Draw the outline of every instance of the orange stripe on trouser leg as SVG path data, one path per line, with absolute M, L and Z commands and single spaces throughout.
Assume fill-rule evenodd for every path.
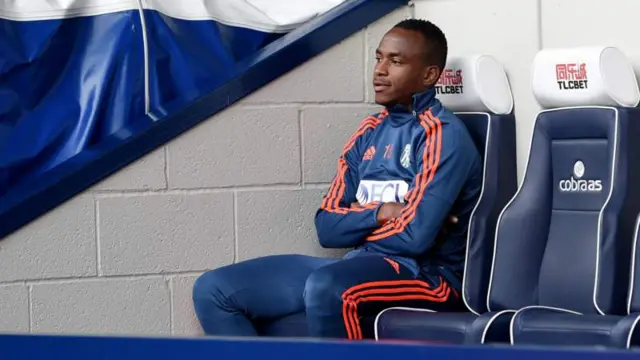
M 355 324 L 353 321 L 352 317 L 349 316 L 349 302 L 345 300 L 354 292 L 360 290 L 368 288 L 372 288 L 378 286 L 389 286 L 410 285 L 414 285 L 420 281 L 412 280 L 401 280 L 397 281 L 387 281 L 371 282 L 365 283 L 350 287 L 343 293 L 342 297 L 343 303 L 343 320 L 345 324 L 345 328 L 349 339 L 354 339 L 354 335 L 352 329 L 356 328 Z M 428 283 L 420 282 L 422 286 L 423 285 L 429 287 Z
M 398 262 L 395 261 L 391 259 L 385 257 L 384 260 L 388 262 L 392 267 L 397 274 L 400 274 L 400 268 Z
M 428 283 L 417 280 L 398 280 L 394 281 L 387 281 L 369 282 L 350 287 L 344 292 L 342 296 L 343 302 L 343 314 L 348 314 L 348 309 L 349 303 L 345 299 L 352 294 L 352 293 L 363 289 L 384 286 L 420 285 L 429 288 L 430 286 Z M 349 339 L 352 339 L 354 335 L 351 330 L 355 328 L 355 323 L 353 323 L 353 319 L 349 317 L 343 315 L 343 319 L 345 323 L 345 326 L 347 333 Z
M 362 330 L 357 313 L 358 304 L 362 302 L 371 301 L 401 301 L 418 300 L 441 303 L 446 302 L 450 292 L 450 288 L 445 285 L 439 293 L 434 294 L 419 288 L 417 289 L 402 289 L 402 294 L 390 295 L 380 295 L 374 290 L 366 291 L 368 294 L 361 294 L 363 297 L 358 298 L 348 301 L 349 305 L 348 307 L 351 319 L 354 324 L 354 330 L 352 331 L 355 339 L 363 339 Z M 418 290 L 417 293 L 409 293 L 416 290 Z
M 442 282 L 436 289 L 430 290 L 412 287 L 384 289 L 375 289 L 365 290 L 358 293 L 354 294 L 347 299 L 349 314 L 355 326 L 353 332 L 358 340 L 362 338 L 362 332 L 357 313 L 357 306 L 360 302 L 369 300 L 382 299 L 380 295 L 396 294 L 393 299 L 387 301 L 397 301 L 420 300 L 442 303 L 440 302 L 446 302 L 450 292 L 450 289 L 446 283 Z
M 421 286 L 428 289 L 432 286 L 426 282 L 419 280 L 388 280 L 386 281 L 378 281 L 368 282 L 353 286 L 344 291 L 342 297 L 345 298 L 351 294 L 358 291 L 363 289 L 370 288 L 406 286 Z
M 434 289 L 430 289 L 430 285 L 425 282 L 417 280 L 401 280 L 397 281 L 389 281 L 373 282 L 361 284 L 348 289 L 343 294 L 343 318 L 349 339 L 357 339 L 362 337 L 357 311 L 358 297 L 373 294 L 379 294 L 416 292 L 420 293 L 417 299 L 438 302 L 445 302 L 447 299 L 441 300 L 443 292 L 447 292 L 444 296 L 448 297 L 448 284 L 442 280 L 438 287 Z M 397 286 L 389 288 L 378 288 L 381 286 Z M 403 285 L 405 287 L 396 287 Z
M 358 303 L 363 302 L 373 301 L 384 302 L 396 302 L 405 301 L 418 300 L 441 303 L 446 302 L 448 297 L 450 293 L 450 289 L 447 289 L 445 293 L 444 297 L 441 298 L 416 294 L 410 295 L 406 295 L 384 296 L 374 295 L 363 298 L 358 299 L 353 306 L 355 316 L 356 328 L 358 332 L 358 340 L 363 338 L 361 327 L 359 320 L 357 316 L 357 307 Z

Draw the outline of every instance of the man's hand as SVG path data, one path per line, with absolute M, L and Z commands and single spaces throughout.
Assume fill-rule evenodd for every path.
M 393 220 L 401 215 L 401 212 L 404 207 L 404 204 L 396 202 L 390 202 L 382 205 L 379 210 L 377 216 L 377 220 L 380 225 L 385 224 L 390 221 Z
M 395 219 L 396 218 L 400 217 L 402 209 L 404 208 L 404 204 L 395 202 L 390 202 L 382 205 L 378 213 L 377 219 L 379 224 L 384 224 Z M 446 231 L 447 225 L 453 224 L 457 224 L 459 220 L 456 216 L 450 215 L 447 219 L 447 224 L 445 224 L 445 233 Z

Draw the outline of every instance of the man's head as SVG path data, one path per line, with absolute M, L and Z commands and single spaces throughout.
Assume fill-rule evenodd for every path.
M 373 81 L 376 103 L 385 106 L 392 106 L 398 104 L 411 105 L 413 94 L 427 90 L 436 84 L 446 63 L 448 48 L 445 35 L 437 26 L 428 21 L 416 19 L 408 19 L 397 24 L 385 34 L 376 51 L 376 62 Z

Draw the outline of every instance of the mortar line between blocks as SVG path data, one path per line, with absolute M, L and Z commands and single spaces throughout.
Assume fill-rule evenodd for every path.
M 113 191 L 97 191 L 92 194 L 98 199 L 146 196 L 169 195 L 190 195 L 226 193 L 236 191 L 258 191 L 281 190 L 298 190 L 302 187 L 299 182 L 297 183 L 289 183 L 262 185 L 252 185 L 230 186 L 195 188 L 178 188 L 166 190 L 151 190 Z
M 299 158 L 300 164 L 300 182 L 303 188 L 305 184 L 305 180 L 304 171 L 305 173 L 304 164 L 305 153 L 304 148 L 304 133 L 303 129 L 304 117 L 303 109 L 299 109 L 298 112 L 299 139 L 299 154 L 300 160 Z
M 537 3 L 537 19 L 536 17 L 537 24 L 538 46 L 538 50 L 542 50 L 544 45 L 543 42 L 542 14 L 542 0 L 538 0 Z
M 369 55 L 368 51 L 369 37 L 369 27 L 365 27 L 363 38 L 363 57 L 364 61 L 363 72 L 364 72 L 362 85 L 363 95 L 363 103 L 368 103 L 370 102 L 368 90 L 367 79 L 369 76 L 370 71 L 369 70 Z
M 238 234 L 239 230 L 238 219 L 238 192 L 234 190 L 233 195 L 233 213 L 234 235 L 234 251 L 232 263 L 234 264 L 238 261 L 239 255 L 239 247 Z
M 96 257 L 96 276 L 101 277 L 101 254 L 100 231 L 100 223 L 99 204 L 99 200 L 94 197 L 94 211 L 95 231 L 95 235 Z
M 32 331 L 33 324 L 32 326 L 33 320 L 33 299 L 32 292 L 33 288 L 31 284 L 27 286 L 28 296 L 28 331 L 30 334 L 33 330 Z
M 172 335 L 175 333 L 174 308 L 174 283 L 175 277 L 172 276 L 167 278 L 168 282 L 169 296 L 169 305 L 170 315 L 169 319 L 170 321 L 170 325 L 169 330 Z
M 4 281 L 0 282 L 0 287 L 21 284 L 31 286 L 56 284 L 65 283 L 78 283 L 96 281 L 104 281 L 127 280 L 131 281 L 155 279 L 161 279 L 170 276 L 174 276 L 178 277 L 183 276 L 198 276 L 202 274 L 202 272 L 208 269 L 202 269 L 200 270 L 192 270 L 180 272 L 143 273 L 131 274 L 106 275 L 103 273 L 101 277 L 95 276 L 79 276 L 57 277 L 38 279 L 27 279 Z
M 169 146 L 167 145 L 165 146 L 164 147 L 164 176 L 165 184 L 164 189 L 169 189 L 168 169 L 169 165 Z

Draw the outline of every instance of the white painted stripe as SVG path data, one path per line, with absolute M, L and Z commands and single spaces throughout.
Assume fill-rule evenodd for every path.
M 290 31 L 307 21 L 321 15 L 347 0 L 308 0 L 304 1 L 292 0 L 142 0 L 143 8 L 151 10 L 155 10 L 173 18 L 188 20 L 214 20 L 227 25 L 247 28 L 267 32 L 285 32 Z M 0 5 L 0 18 L 18 21 L 30 21 L 60 19 L 85 16 L 92 16 L 138 9 L 138 0 L 1 0 Z
M 147 30 L 146 22 L 142 0 L 137 0 L 138 9 L 141 23 L 142 32 L 144 63 L 144 87 L 145 109 L 145 114 L 150 115 L 150 87 L 149 64 L 149 52 Z
M 137 8 L 136 0 L 58 0 L 54 1 L 44 0 L 6 0 L 0 2 L 0 18 L 11 20 L 23 21 L 47 20 L 69 18 L 83 16 L 92 16 L 129 10 L 133 10 Z

